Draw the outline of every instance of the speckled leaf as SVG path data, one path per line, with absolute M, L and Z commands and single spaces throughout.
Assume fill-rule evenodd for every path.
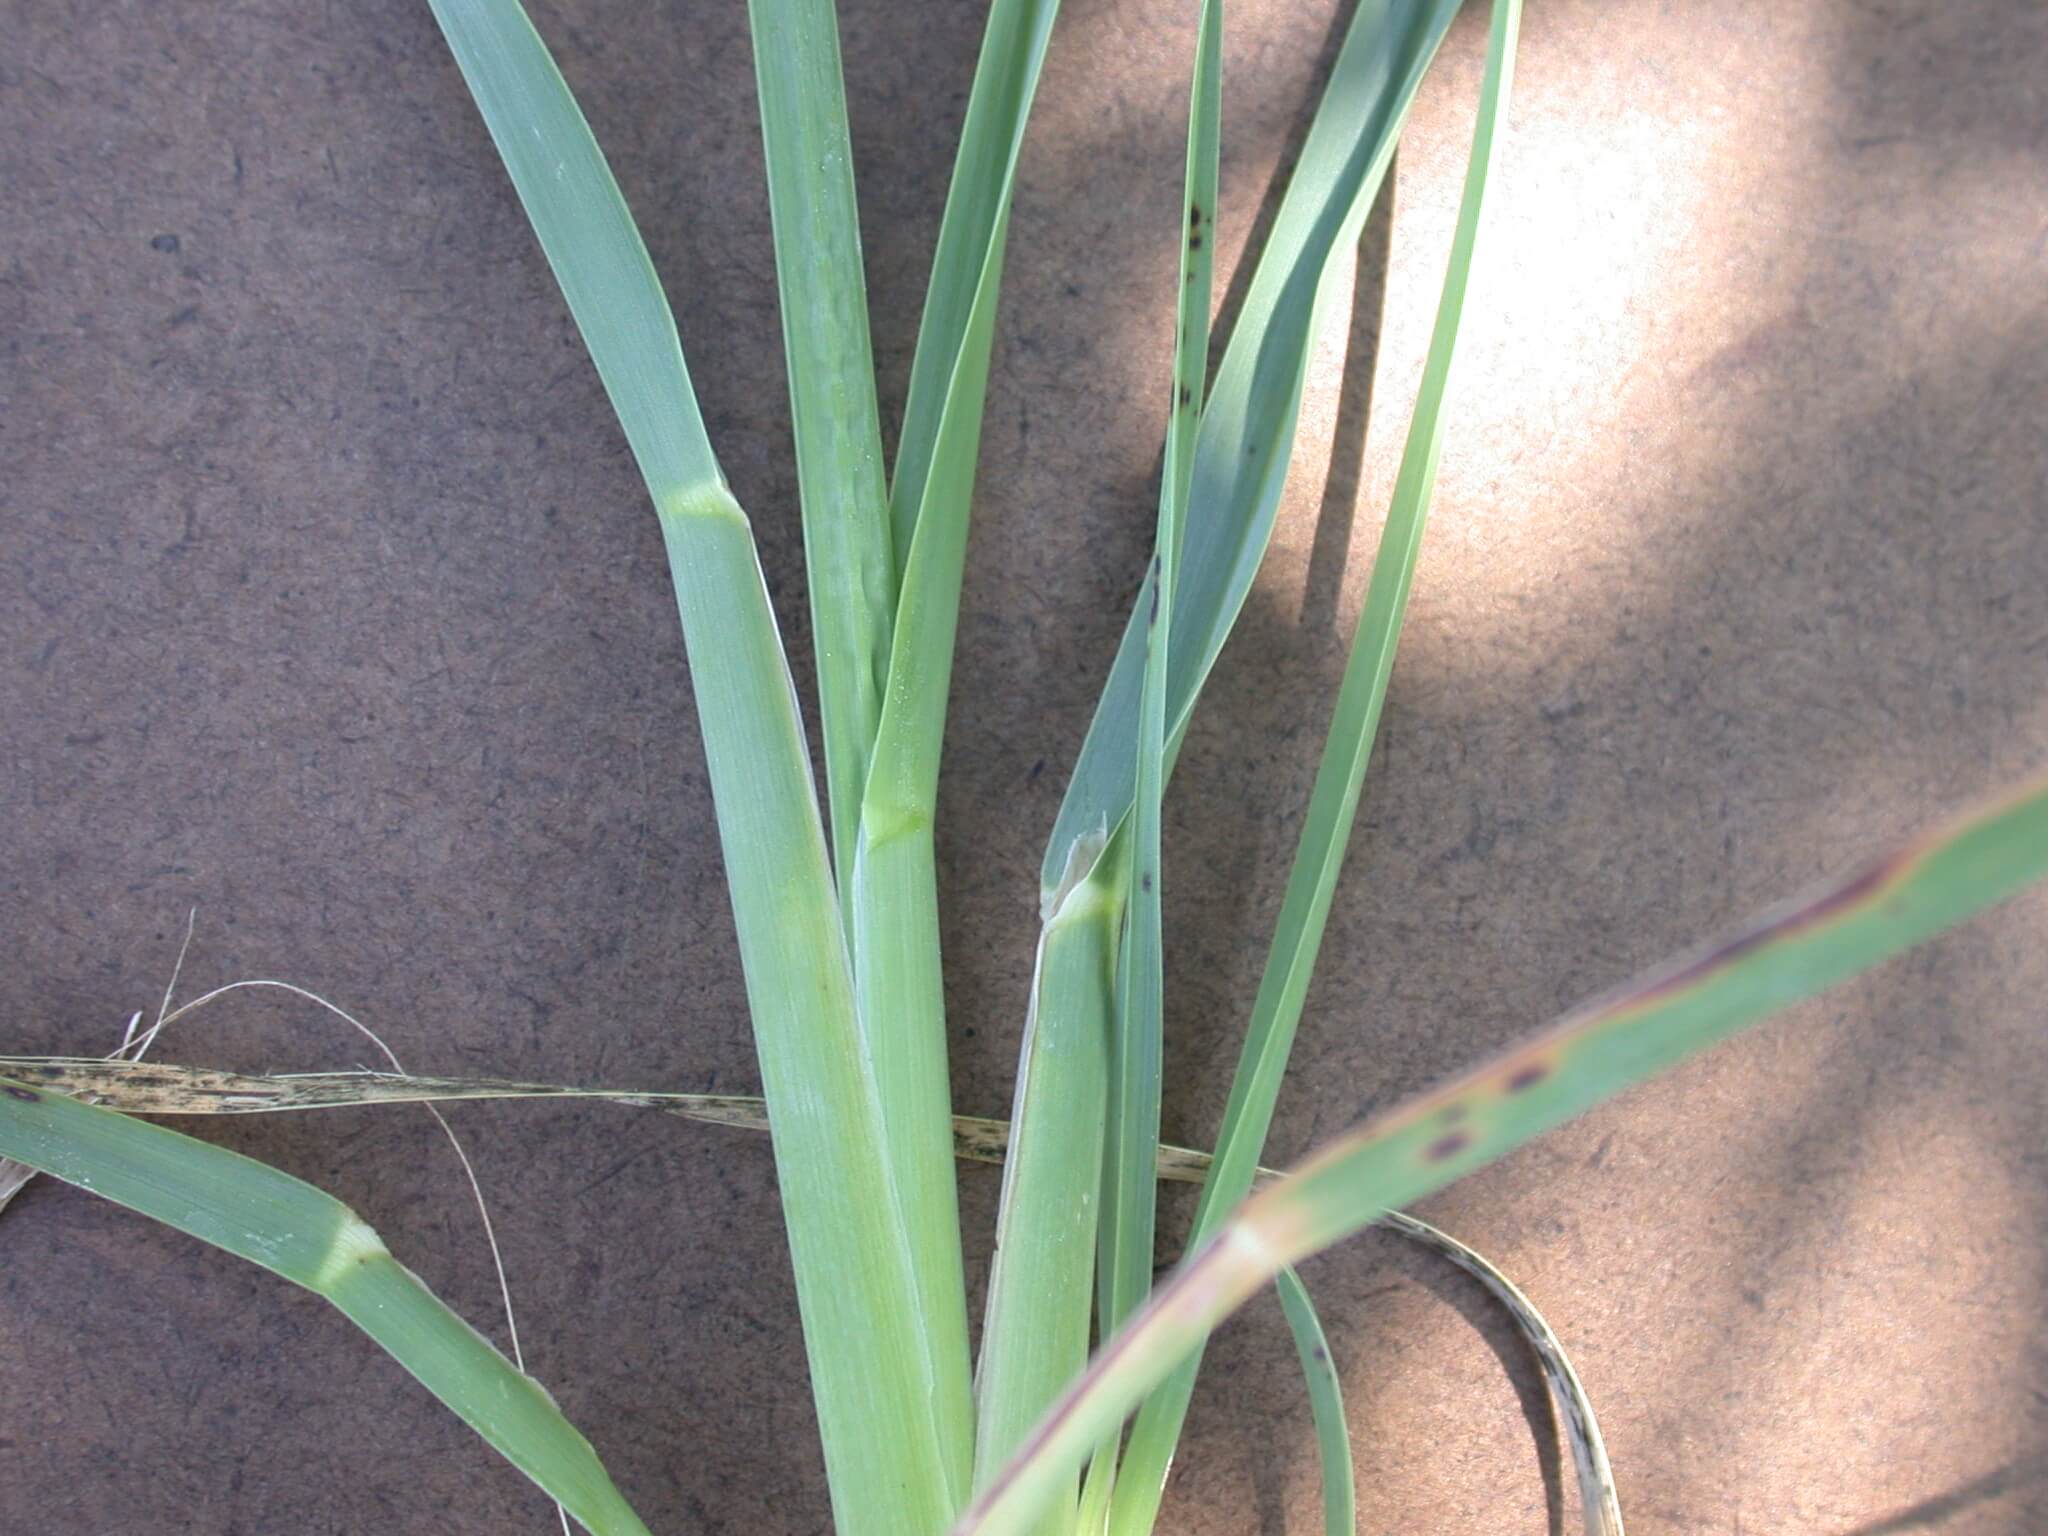
M 1190 1245 L 1199 1245 L 1250 1186 L 1283 1080 L 1353 826 L 1384 703 L 1432 497 L 1447 417 L 1447 401 L 1476 242 L 1510 91 L 1520 12 L 1519 0 L 1496 4 L 1458 217 L 1410 427 L 1269 951 L 1218 1138 L 1215 1169 L 1204 1189 Z M 1151 1530 L 1194 1386 L 1199 1351 L 1145 1405 L 1132 1432 L 1120 1475 L 1109 1528 L 1119 1536 Z
M 1291 1173 L 1254 1194 L 1101 1352 L 955 1528 L 956 1536 L 995 1536 L 1023 1529 L 1046 1496 L 1226 1316 L 1282 1268 L 1360 1229 L 1394 1206 L 1419 1198 L 1687 1056 L 1947 928 L 2048 874 L 2048 777 L 2030 782 L 1799 900 L 1576 1011 L 1517 1050 L 1338 1139 Z
M 758 1096 L 630 1092 L 484 1079 L 452 1079 L 359 1072 L 320 1074 L 250 1075 L 165 1063 L 110 1059 L 0 1056 L 0 1075 L 136 1114 L 156 1115 L 273 1113 L 333 1107 L 488 1099 L 587 1099 L 627 1107 L 657 1109 L 693 1121 L 761 1132 L 770 1128 L 765 1103 Z M 1622 1536 L 1612 1474 L 1591 1403 L 1562 1343 L 1532 1302 L 1488 1259 L 1442 1231 L 1403 1212 L 1388 1211 L 1379 1220 L 1387 1229 L 1443 1256 L 1476 1279 L 1502 1306 L 1533 1348 L 1558 1406 L 1578 1471 L 1589 1536 Z M 1005 1162 L 1011 1130 L 1008 1121 L 969 1116 L 953 1117 L 953 1151 L 959 1159 L 990 1164 Z M 1156 1177 L 1173 1182 L 1202 1183 L 1212 1164 L 1210 1153 L 1164 1144 L 1156 1149 Z M 0 1197 L 6 1196 L 9 1169 L 31 1177 L 34 1171 L 0 1158 Z M 1280 1177 L 1273 1169 L 1259 1169 L 1260 1183 Z

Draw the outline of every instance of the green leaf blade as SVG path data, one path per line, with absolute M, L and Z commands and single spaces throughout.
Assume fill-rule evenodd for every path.
M 1127 895 L 1105 1165 L 1099 1314 L 1102 1334 L 1107 1337 L 1150 1289 L 1156 1252 L 1157 1154 L 1160 1127 L 1164 1041 L 1164 976 L 1162 810 L 1166 771 L 1166 702 L 1176 572 L 1190 478 L 1192 446 L 1203 400 L 1208 342 L 1220 151 L 1222 10 L 1220 0 L 1205 0 L 1198 27 L 1190 96 L 1187 159 L 1180 218 L 1181 274 L 1153 562 L 1154 599 L 1145 613 L 1145 669 L 1139 702 L 1137 776 L 1132 833 L 1134 868 Z M 1103 1495 L 1105 1473 L 1094 1484 L 1098 1497 Z
M 761 111 L 814 634 L 835 869 L 844 895 L 850 884 L 864 782 L 881 712 L 897 591 L 838 30 L 832 0 L 750 0 L 755 72 Z
M 1385 175 L 1419 83 L 1458 9 L 1459 0 L 1362 0 L 1355 13 L 1224 353 L 1195 438 L 1173 616 L 1175 639 L 1168 683 L 1168 760 L 1185 734 L 1198 693 L 1245 601 L 1271 535 L 1289 464 L 1310 348 L 1335 293 L 1336 256 L 1353 245 Z M 1043 889 L 1054 886 L 1077 839 L 1120 824 L 1134 801 L 1137 751 L 1135 728 L 1144 667 L 1143 621 L 1153 597 L 1149 575 L 1140 592 L 1061 807 L 1040 873 Z
M 171 1226 L 312 1291 L 336 1306 L 481 1437 L 597 1536 L 647 1536 L 646 1528 L 622 1498 L 591 1447 L 541 1388 L 394 1260 L 377 1234 L 344 1204 L 314 1187 L 260 1162 L 127 1116 L 9 1081 L 0 1081 L 0 1154 Z
M 1559 1023 L 1499 1059 L 1346 1134 L 1249 1199 L 1110 1342 L 954 1528 L 956 1536 L 1005 1536 L 1021 1529 L 1097 1443 L 1226 1316 L 1276 1273 L 1683 1059 L 1954 925 L 2048 875 L 2048 777 L 2024 784 L 1815 892 L 1568 1014 Z
M 933 1389 L 941 1368 L 918 1321 L 918 1286 L 876 1082 L 861 1044 L 852 965 L 795 694 L 747 519 L 720 479 L 689 384 L 673 323 L 637 232 L 581 113 L 516 0 L 431 0 L 616 407 L 656 503 L 684 630 L 764 1086 L 835 1517 L 842 1536 L 938 1532 L 957 1506 Z
M 1356 1536 L 1355 1469 L 1340 1382 L 1324 1330 L 1306 1288 L 1293 1268 L 1283 1268 L 1273 1280 L 1301 1363 L 1309 1397 L 1317 1445 L 1326 1536 Z
M 1465 181 L 1437 314 L 1402 461 L 1349 655 L 1217 1145 L 1216 1160 L 1199 1205 L 1191 1247 L 1206 1242 L 1222 1218 L 1249 1190 L 1270 1126 L 1352 830 L 1391 674 L 1432 495 L 1446 420 L 1447 396 L 1486 192 L 1498 154 L 1498 128 L 1510 97 L 1520 0 L 1496 4 Z M 1150 1529 L 1199 1368 L 1199 1351 L 1144 1409 L 1132 1434 L 1112 1526 L 1121 1533 Z
M 873 1062 L 863 1046 L 853 978 L 796 706 L 746 521 L 727 493 L 712 488 L 662 507 L 677 587 L 740 948 L 838 1528 L 843 1532 L 940 1530 L 957 1503 L 934 1387 L 939 1368 L 920 1320 L 919 1285 Z
M 1004 234 L 1024 125 L 1034 99 L 1059 0 L 993 0 L 978 59 L 920 325 L 891 491 L 891 507 L 898 568 L 907 564 L 945 414 L 962 399 L 973 398 L 978 441 L 979 398 L 983 386 L 961 375 L 959 364 L 984 288 L 999 279 Z
M 951 1139 L 950 1090 L 934 842 L 939 776 L 985 402 L 1016 162 L 1056 6 L 1048 0 L 996 0 L 984 39 L 921 326 L 891 502 L 892 539 L 900 575 L 884 694 L 863 792 L 849 903 L 863 1036 L 876 1070 L 893 1178 L 902 1197 L 934 1361 L 935 1390 L 950 1466 L 964 1498 L 974 1453 L 965 1288 Z
M 977 1385 L 979 1415 L 975 1478 L 977 1489 L 993 1477 L 1086 1357 L 1104 1144 L 1097 1130 L 1106 1111 L 1116 935 L 1122 918 L 1115 850 L 1108 850 L 1073 883 L 1043 929 L 1008 1142 Z M 1070 1476 L 1063 1490 L 1055 1482 L 1048 1507 L 1029 1528 L 1037 1536 L 1062 1536 L 1073 1522 L 1075 1495 Z
M 849 902 L 862 1031 L 876 1073 L 892 1174 L 903 1203 L 934 1365 L 934 1394 L 949 1457 L 963 1496 L 974 1452 L 965 1292 L 955 1180 L 934 842 L 938 783 L 972 504 L 1016 164 L 1057 6 L 1055 0 L 995 0 L 984 36 L 921 323 L 890 503 L 891 539 L 899 580 L 885 687 L 862 799 Z M 996 1379 L 1011 1379 L 998 1346 Z
M 978 306 L 963 344 L 971 394 L 941 425 L 938 470 L 959 517 L 931 519 L 909 554 L 900 596 L 881 450 L 836 22 L 830 0 L 751 0 L 802 491 L 837 879 L 855 970 L 858 1019 L 876 1082 L 890 1176 L 905 1224 L 933 1382 L 934 1414 L 953 1497 L 964 1501 L 971 1471 L 973 1418 L 967 1310 L 951 1139 L 950 1102 L 932 827 L 982 387 L 986 378 L 994 288 Z M 969 415 L 964 484 L 959 484 L 958 422 Z
M 692 485 L 723 482 L 695 398 L 669 306 L 635 224 L 605 158 L 551 57 L 516 0 L 430 0 L 433 12 L 473 94 L 599 373 L 640 469 L 656 498 Z
M 1272 1119 L 1351 833 L 1387 690 L 1432 495 L 1445 424 L 1448 390 L 1487 186 L 1497 157 L 1498 127 L 1509 97 L 1520 7 L 1516 1 L 1497 5 L 1465 181 L 1442 293 L 1403 457 L 1339 692 L 1217 1145 L 1216 1160 L 1198 1208 L 1191 1246 L 1205 1242 L 1222 1218 L 1249 1190 Z M 1199 1351 L 1143 1410 L 1132 1436 L 1113 1524 L 1119 1532 L 1150 1529 L 1199 1367 Z

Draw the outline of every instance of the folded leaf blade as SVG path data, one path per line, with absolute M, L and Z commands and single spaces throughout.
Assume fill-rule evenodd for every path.
M 904 1214 L 890 1166 L 882 1102 L 856 1017 L 854 975 L 797 701 L 747 518 L 720 478 L 687 377 L 672 318 L 636 229 L 587 124 L 517 0 L 430 0 L 604 381 L 656 503 L 686 643 L 771 1130 L 835 1518 L 842 1536 L 931 1536 L 959 1506 L 934 1387 L 941 1371 L 919 1320 L 919 1288 Z
M 1353 246 L 1385 176 L 1417 88 L 1459 7 L 1459 0 L 1363 0 L 1356 9 L 1223 355 L 1195 437 L 1172 623 L 1175 636 L 1167 689 L 1168 760 L 1186 733 L 1196 698 L 1247 598 L 1271 536 L 1289 465 L 1310 349 L 1337 291 L 1338 257 Z M 1136 776 L 1138 703 L 1144 672 L 1144 618 L 1154 597 L 1150 573 L 1141 589 L 1062 804 L 1041 868 L 1042 889 L 1054 888 L 1077 841 L 1119 825 L 1133 804 Z
M 394 1260 L 377 1234 L 344 1204 L 309 1184 L 247 1157 L 133 1118 L 0 1078 L 0 1154 L 125 1206 L 310 1289 L 337 1307 L 485 1440 L 596 1536 L 648 1536 L 587 1442 L 562 1414 L 549 1395 Z
M 1722 1039 L 1937 934 L 2048 875 L 2048 777 L 2023 784 L 1811 894 L 1566 1015 L 1557 1024 L 1491 1063 L 1349 1132 L 1249 1199 L 1110 1342 L 954 1528 L 955 1536 L 1003 1536 L 1020 1530 L 1098 1443 L 1227 1316 L 1275 1273 Z

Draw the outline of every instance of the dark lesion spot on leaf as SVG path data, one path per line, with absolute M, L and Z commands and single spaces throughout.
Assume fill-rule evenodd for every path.
M 1540 1083 L 1550 1075 L 1551 1068 L 1547 1062 L 1531 1062 L 1518 1067 L 1506 1080 L 1505 1091 L 1511 1094 L 1524 1092 Z
M 1181 405 L 1186 406 L 1192 403 L 1192 394 L 1190 386 L 1183 384 L 1179 387 L 1178 398 Z
M 1320 1344 L 1315 1344 L 1312 1348 L 1312 1358 L 1320 1363 L 1328 1363 L 1329 1356 L 1326 1347 Z
M 4 1091 L 7 1097 L 23 1103 L 37 1103 L 41 1101 L 41 1095 L 34 1090 L 11 1083 L 0 1084 L 0 1091 Z
M 1198 204 L 1190 203 L 1189 208 L 1189 226 L 1191 230 L 1199 227 L 1204 214 Z
M 1839 920 L 1844 913 L 1880 898 L 1886 886 L 1915 861 L 1914 850 L 1905 850 L 1876 861 L 1847 881 L 1800 908 L 1773 916 L 1724 941 L 1714 950 L 1649 985 L 1626 1000 L 1629 1005 L 1639 1006 L 1686 990 L 1765 945 L 1807 929 Z
M 1151 874 L 1147 872 L 1140 875 L 1140 881 L 1141 889 L 1149 893 L 1153 887 L 1153 879 Z
M 1188 248 L 1191 250 L 1201 250 L 1203 242 L 1200 234 L 1190 235 L 1188 242 Z
M 1424 1154 L 1427 1161 L 1434 1163 L 1446 1161 L 1466 1150 L 1471 1144 L 1472 1138 L 1466 1132 L 1456 1131 L 1439 1138 L 1427 1147 Z

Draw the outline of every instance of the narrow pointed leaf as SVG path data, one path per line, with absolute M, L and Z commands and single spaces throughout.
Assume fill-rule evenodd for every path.
M 1274 1283 L 1302 1365 L 1310 1402 L 1317 1444 L 1326 1536 L 1356 1536 L 1355 1467 L 1340 1382 L 1326 1336 L 1305 1286 L 1292 1268 L 1282 1268 Z
M 590 1099 L 625 1107 L 658 1109 L 689 1120 L 760 1132 L 769 1130 L 765 1100 L 741 1095 L 642 1093 L 485 1079 L 454 1079 L 360 1072 L 251 1075 L 167 1063 L 88 1058 L 0 1056 L 0 1076 L 133 1114 L 184 1115 L 267 1113 L 370 1105 L 495 1099 Z M 1566 1426 L 1587 1514 L 1588 1536 L 1621 1536 L 1622 1528 L 1611 1468 L 1590 1401 L 1561 1341 L 1531 1301 L 1483 1256 L 1444 1232 L 1399 1211 L 1389 1211 L 1379 1219 L 1388 1229 L 1436 1252 L 1471 1275 L 1496 1298 L 1532 1345 Z M 953 1122 L 953 1154 L 960 1159 L 1000 1165 L 1006 1158 L 1011 1133 L 1008 1121 L 956 1115 Z M 1157 1178 L 1201 1184 L 1211 1165 L 1210 1154 L 1164 1144 L 1155 1150 Z M 7 1195 L 6 1170 L 25 1180 L 34 1170 L 0 1159 L 0 1197 Z M 1108 1476 L 1097 1484 L 1101 1518 L 1107 1517 Z M 1272 1169 L 1260 1168 L 1261 1181 L 1279 1177 Z
M 1551 1394 L 1573 1458 L 1586 1536 L 1624 1536 L 1624 1527 L 1612 1468 L 1591 1400 L 1560 1339 L 1529 1298 L 1492 1263 L 1472 1248 L 1438 1229 L 1402 1212 L 1390 1210 L 1377 1219 L 1380 1225 L 1438 1253 L 1472 1277 L 1501 1305 L 1532 1348 Z M 1261 1178 L 1273 1177 L 1269 1170 L 1261 1170 Z
M 1056 0 L 995 0 L 978 62 L 919 335 L 891 499 L 891 534 L 899 581 L 884 696 L 864 788 L 849 904 L 862 1030 L 880 1094 L 891 1171 L 903 1204 L 933 1365 L 935 1399 L 952 1478 L 963 1497 L 971 1468 L 968 1327 L 955 1175 L 949 1137 L 950 1092 L 934 844 L 937 793 L 971 509 L 1016 164 L 1054 16 Z
M 1174 612 L 1167 709 L 1168 759 L 1186 731 L 1197 695 L 1246 599 L 1271 535 L 1291 456 L 1308 354 L 1337 293 L 1339 256 L 1353 247 L 1385 175 L 1420 81 L 1458 9 L 1459 0 L 1360 0 L 1233 328 L 1196 434 Z M 1078 838 L 1116 828 L 1129 811 L 1135 793 L 1137 704 L 1144 666 L 1143 621 L 1153 598 L 1148 573 L 1070 782 L 1040 873 L 1045 889 L 1056 883 Z
M 1164 1020 L 1162 802 L 1165 778 L 1165 720 L 1174 577 L 1192 467 L 1191 452 L 1202 403 L 1208 343 L 1221 117 L 1221 2 L 1204 0 L 1198 32 L 1191 94 L 1185 190 L 1180 219 L 1181 273 L 1153 565 L 1154 600 L 1146 612 L 1145 668 L 1139 708 L 1136 800 L 1133 827 L 1134 874 L 1130 882 L 1122 954 L 1105 1173 L 1099 1314 L 1105 1337 L 1151 1289 L 1156 1239 L 1156 1149 L 1159 1138 Z
M 1115 853 L 1065 893 L 1042 932 L 1012 1117 L 1014 1135 L 1007 1149 L 977 1386 L 976 1487 L 993 1477 L 1087 1356 L 1103 1146 L 1098 1128 L 1106 1111 L 1116 936 L 1121 918 Z M 1052 1486 L 1038 1520 L 1023 1527 L 1041 1536 L 1067 1531 L 1075 1513 L 1072 1475 Z
M 966 1296 L 953 1161 L 932 823 L 980 406 L 994 306 L 994 282 L 970 318 L 957 366 L 974 398 L 950 403 L 938 437 L 937 474 L 959 516 L 935 519 L 908 555 L 899 630 L 896 556 L 883 471 L 836 24 L 830 0 L 751 0 L 805 511 L 807 562 L 816 630 L 835 867 L 855 970 L 857 1009 L 878 1092 L 889 1168 L 906 1228 L 933 1384 L 935 1418 L 953 1499 L 965 1500 L 971 1468 L 973 1414 Z M 870 770 L 885 776 L 868 799 Z
M 690 662 L 763 1082 L 835 1517 L 841 1536 L 897 1536 L 941 1530 L 958 1503 L 939 1428 L 932 1343 L 917 1322 L 920 1299 L 903 1212 L 888 1162 L 881 1102 L 856 1022 L 854 980 L 795 695 L 747 519 L 720 479 L 685 372 L 672 318 L 632 221 L 578 107 L 516 0 L 431 0 L 437 16 L 609 391 L 652 494 L 664 535 Z
M 978 60 L 919 330 L 890 498 L 899 571 L 908 561 L 913 531 L 920 517 L 945 414 L 971 403 L 975 426 L 967 434 L 978 439 L 980 402 L 986 379 L 959 367 L 984 289 L 999 281 L 1008 211 L 1025 123 L 1033 102 L 1059 0 L 993 0 Z
M 1566 1015 L 1557 1025 L 1495 1061 L 1348 1133 L 1249 1199 L 1103 1349 L 956 1526 L 956 1536 L 995 1536 L 1023 1530 L 1094 1446 L 1228 1314 L 1278 1272 L 1369 1224 L 1392 1207 L 1413 1201 L 1752 1023 L 1814 995 L 2016 893 L 2048 872 L 2048 777 L 2016 788 L 1813 893 Z
M 770 200 L 818 676 L 834 866 L 843 889 L 849 888 L 862 791 L 881 710 L 895 598 L 895 572 L 838 30 L 832 0 L 751 0 L 749 8 Z
M 944 1426 L 968 1416 L 967 1299 L 948 1125 L 951 1092 L 946 1063 L 946 992 L 940 959 L 936 849 L 938 778 L 981 431 L 1018 156 L 1058 0 L 994 0 L 983 39 L 932 265 L 888 506 L 899 584 L 883 705 L 860 807 L 860 839 L 852 867 L 852 939 L 866 1049 L 877 1073 L 893 1173 L 903 1201 Z M 950 1435 L 948 1463 L 957 1480 L 970 1475 L 966 1438 Z
M 1480 220 L 1510 91 L 1521 0 L 1496 0 L 1470 156 L 1445 279 L 1404 453 L 1277 923 L 1218 1140 L 1217 1163 L 1198 1209 L 1192 1245 L 1199 1245 L 1249 1188 L 1272 1117 L 1351 832 L 1387 689 L 1432 495 L 1444 431 L 1446 401 Z M 1134 1430 L 1120 1477 L 1114 1527 L 1122 1532 L 1151 1528 L 1199 1366 L 1199 1351 L 1145 1407 Z
M 873 1049 L 884 1068 L 884 1098 L 918 1104 L 943 1080 L 943 1027 L 935 899 L 926 869 L 984 404 L 1017 162 L 1057 8 L 1057 0 L 994 0 L 979 56 L 920 327 L 890 500 L 893 550 L 901 577 L 886 688 L 862 812 L 862 859 L 855 858 L 854 939 L 864 987 L 898 1022 L 874 1025 Z M 892 1110 L 892 1124 L 931 1118 Z M 871 948 L 883 973 L 868 983 Z M 896 842 L 927 845 L 899 851 Z
M 849 893 L 863 1038 L 880 1093 L 892 1175 L 902 1197 L 935 1366 L 942 1422 L 947 1425 L 948 1467 L 963 1498 L 970 1473 L 972 1406 L 968 1320 L 955 1176 L 948 1133 L 951 1102 L 935 847 L 938 782 L 979 433 L 980 404 L 992 342 L 996 283 L 992 265 L 989 282 L 978 290 L 960 358 L 960 391 L 949 399 L 926 483 L 935 505 L 918 519 L 902 578 L 885 696 L 864 792 Z
M 250 1158 L 129 1117 L 13 1081 L 0 1080 L 0 1154 L 125 1206 L 302 1285 L 333 1304 L 494 1448 L 596 1536 L 647 1536 L 646 1529 L 621 1496 L 588 1443 L 563 1416 L 550 1396 L 396 1261 L 376 1233 L 345 1205 L 310 1185 Z

